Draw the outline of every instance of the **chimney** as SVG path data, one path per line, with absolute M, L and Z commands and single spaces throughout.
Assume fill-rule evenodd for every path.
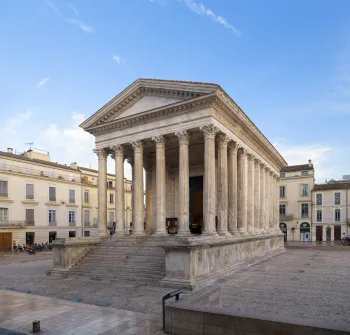
M 13 154 L 13 148 L 7 148 L 7 153 L 9 153 Z
M 313 166 L 312 165 L 312 162 L 310 158 L 308 161 L 309 167 Z
M 78 169 L 78 166 L 76 162 L 74 162 L 70 164 L 70 168 L 76 170 Z

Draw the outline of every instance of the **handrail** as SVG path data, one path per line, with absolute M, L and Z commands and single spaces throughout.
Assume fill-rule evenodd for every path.
M 163 320 L 163 330 L 165 330 L 165 301 L 173 297 L 176 297 L 176 300 L 179 300 L 179 295 L 184 292 L 183 288 L 169 293 L 162 297 L 162 302 Z

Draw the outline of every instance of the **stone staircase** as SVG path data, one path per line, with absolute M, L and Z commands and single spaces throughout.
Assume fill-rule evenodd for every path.
M 68 271 L 68 277 L 81 277 L 96 280 L 123 281 L 146 283 L 149 285 L 156 284 L 165 276 L 165 253 L 163 249 L 156 245 L 156 242 L 149 236 L 140 237 L 128 236 L 126 237 L 114 237 L 111 239 L 104 239 L 99 246 L 93 249 L 88 253 L 75 265 Z

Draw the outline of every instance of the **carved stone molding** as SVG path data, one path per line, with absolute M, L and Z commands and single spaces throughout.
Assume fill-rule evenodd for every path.
M 219 130 L 218 129 L 214 124 L 210 124 L 200 127 L 200 130 L 204 133 L 204 137 L 206 138 L 210 138 L 214 139 L 216 134 L 217 134 Z
M 165 144 L 165 139 L 163 135 L 160 135 L 152 137 L 152 140 L 156 142 L 156 147 L 159 148 L 164 148 Z
M 220 133 L 217 137 L 218 146 L 221 147 L 227 147 L 228 143 L 232 140 L 225 134 L 223 133 Z
M 139 140 L 131 142 L 132 148 L 133 146 L 134 151 L 142 152 L 143 148 L 143 144 L 141 140 Z
M 186 130 L 183 130 L 175 132 L 175 134 L 179 139 L 179 143 L 182 144 L 187 144 L 188 146 L 189 140 L 189 135 L 187 131 Z
M 108 155 L 108 151 L 104 148 L 100 149 L 93 149 L 93 152 L 97 155 L 99 159 L 106 159 Z

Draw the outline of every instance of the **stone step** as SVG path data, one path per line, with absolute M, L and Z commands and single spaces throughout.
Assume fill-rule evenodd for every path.
M 99 267 L 105 267 L 107 266 L 125 268 L 144 268 L 161 269 L 165 267 L 165 266 L 164 262 L 160 263 L 155 263 L 149 264 L 151 263 L 129 262 L 99 262 L 98 260 L 94 261 L 88 260 L 87 260 L 79 262 L 76 266 L 80 266 Z
M 165 271 L 154 271 L 145 269 L 143 270 L 137 270 L 127 269 L 129 270 L 121 269 L 114 269 L 106 271 L 104 271 L 101 269 L 88 270 L 82 269 L 73 269 L 72 268 L 71 273 L 84 275 L 85 274 L 90 275 L 95 274 L 108 275 L 106 274 L 121 275 L 136 275 L 134 274 L 145 276 L 150 276 L 150 277 L 154 276 L 158 277 L 159 276 L 165 276 Z

